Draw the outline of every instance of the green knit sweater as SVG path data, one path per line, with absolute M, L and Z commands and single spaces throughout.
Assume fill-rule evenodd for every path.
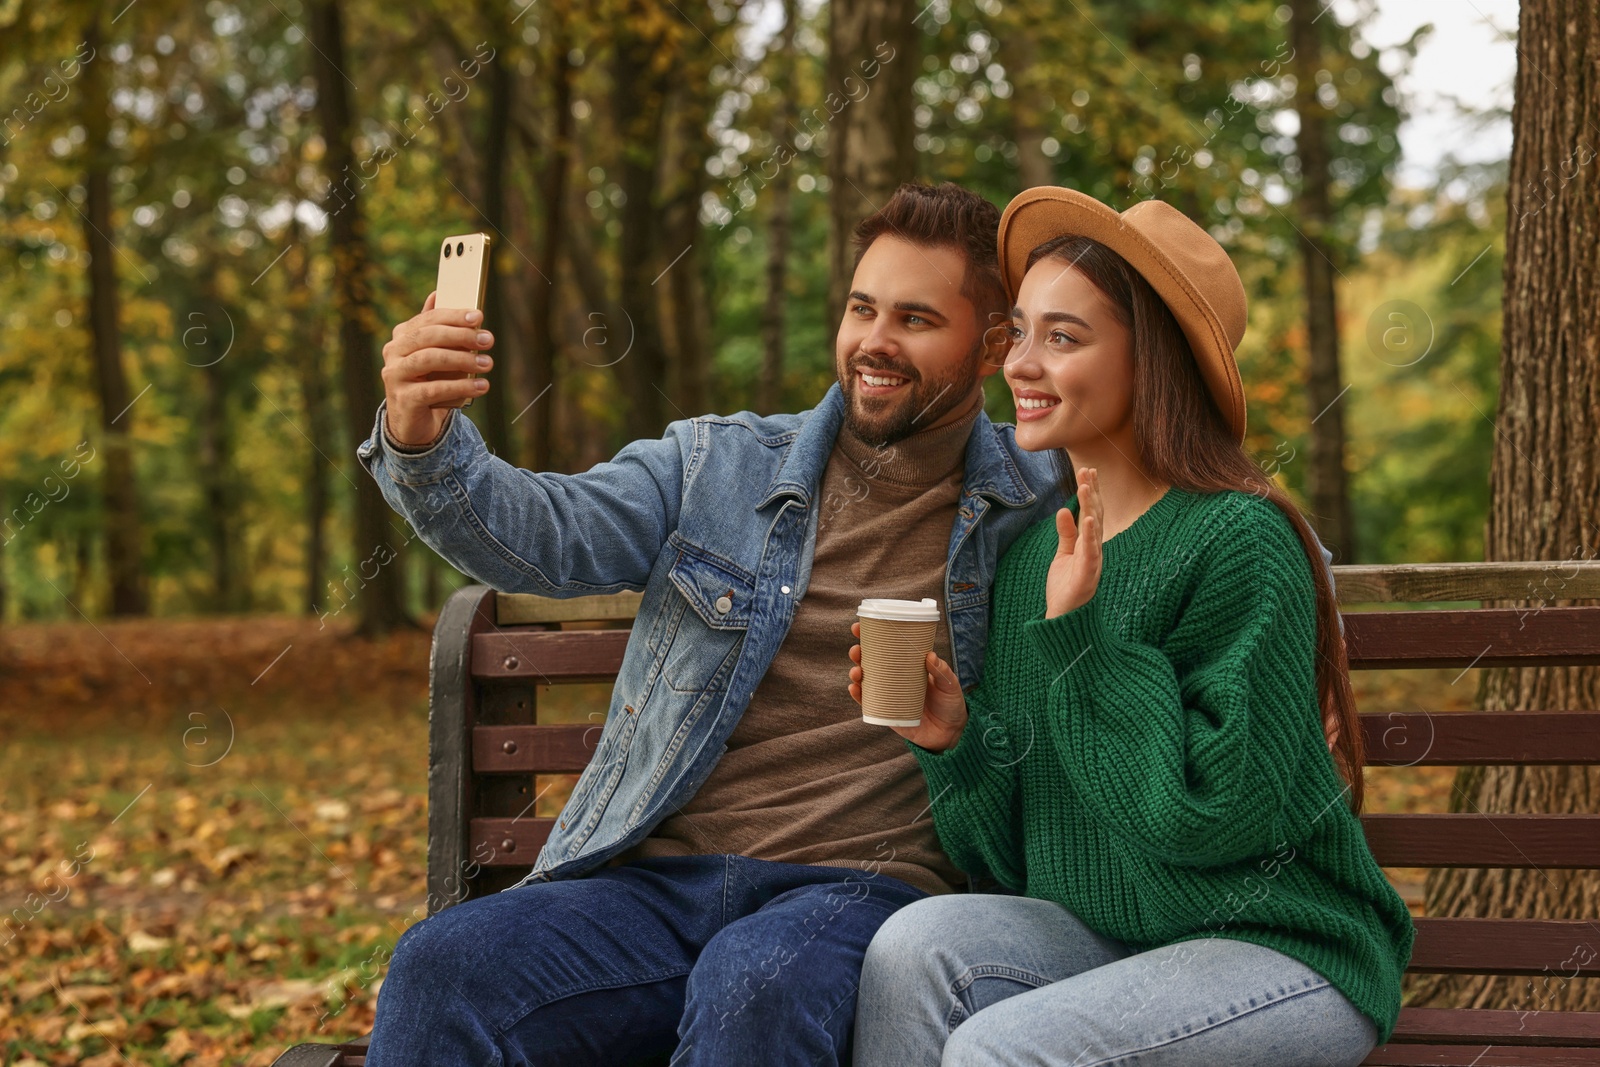
M 1142 951 L 1194 938 L 1231 937 L 1272 948 L 1305 963 L 1345 994 L 1387 1041 L 1400 1009 L 1400 981 L 1415 936 L 1408 910 L 1371 855 L 1323 735 L 1314 670 L 1316 622 L 1310 562 L 1287 517 L 1271 502 L 1244 492 L 1202 494 L 1174 488 L 1104 546 L 1102 577 L 1091 601 L 1054 619 L 1044 619 L 1046 575 L 1058 543 L 1053 516 L 1028 530 L 1001 560 L 994 585 L 991 632 L 982 681 L 968 696 L 970 719 L 957 745 L 939 754 L 911 746 L 928 779 L 937 831 L 950 859 L 970 874 L 990 874 L 1010 889 L 1059 903 L 1098 932 Z

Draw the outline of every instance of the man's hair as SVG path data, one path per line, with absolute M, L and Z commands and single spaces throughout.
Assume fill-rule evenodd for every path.
M 880 236 L 893 236 L 920 246 L 953 248 L 964 256 L 967 265 L 960 292 L 973 304 L 981 328 L 990 327 L 994 313 L 1005 318 L 1011 306 L 999 274 L 997 239 L 1000 211 L 987 199 L 950 181 L 937 186 L 915 182 L 902 183 L 884 206 L 861 221 L 853 232 L 856 266 L 872 242 Z

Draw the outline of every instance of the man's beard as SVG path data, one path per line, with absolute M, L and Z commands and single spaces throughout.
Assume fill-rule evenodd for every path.
M 865 357 L 857 353 L 848 361 L 841 387 L 845 400 L 845 421 L 850 430 L 862 441 L 879 448 L 897 443 L 931 426 L 957 406 L 966 403 L 977 377 L 977 360 L 982 350 L 981 339 L 967 359 L 945 378 L 925 380 L 913 367 Z M 893 398 L 858 396 L 857 375 L 860 370 L 879 371 L 908 379 L 905 395 Z

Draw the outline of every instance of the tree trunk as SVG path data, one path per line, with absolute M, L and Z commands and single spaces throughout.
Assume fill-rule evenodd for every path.
M 1491 474 L 1491 512 L 1485 533 L 1488 560 L 1594 559 L 1600 550 L 1600 467 L 1594 460 L 1600 432 L 1600 187 L 1594 163 L 1600 116 L 1600 11 L 1591 0 L 1524 0 L 1521 9 L 1508 198 L 1498 430 Z M 1427 882 L 1428 915 L 1573 918 L 1600 915 L 1600 877 L 1588 871 L 1478 870 L 1437 871 Z M 1600 813 L 1600 768 L 1487 767 L 1462 770 L 1456 781 L 1451 808 L 1461 812 Z M 1412 979 L 1414 1003 L 1522 1010 L 1600 1010 L 1600 981 L 1565 977 L 1557 957 L 1534 978 L 1431 975 Z M 1486 671 L 1480 695 L 1487 710 L 1556 710 L 1600 707 L 1600 667 Z M 1509 606 L 1541 607 L 1561 602 L 1556 588 L 1550 600 Z
M 419 546 L 417 554 L 421 561 L 423 569 L 422 584 L 422 597 L 424 610 L 436 616 L 442 605 L 440 563 L 429 548 L 425 546 Z
M 914 148 L 913 83 L 919 66 L 922 30 L 916 22 L 924 5 L 906 0 L 834 0 L 829 9 L 829 60 L 824 102 L 815 114 L 832 117 L 828 124 L 827 168 L 830 181 L 829 288 L 828 321 L 839 322 L 853 271 L 854 253 L 850 237 L 857 222 L 882 207 L 898 185 L 915 177 L 918 162 Z M 867 91 L 852 101 L 851 89 L 864 83 Z
M 665 255 L 672 264 L 656 285 L 670 318 L 672 369 L 667 419 L 699 415 L 709 410 L 710 342 L 709 311 L 700 220 L 701 201 L 706 187 L 705 163 L 714 148 L 706 132 L 710 118 L 711 102 L 691 77 L 679 82 L 670 100 L 667 147 L 664 152 L 663 208 L 660 214 Z
M 657 437 L 666 426 L 670 406 L 659 385 L 666 379 L 666 358 L 662 341 L 656 284 L 663 270 L 672 268 L 658 256 L 659 219 L 656 200 L 656 174 L 661 155 L 666 77 L 657 53 L 663 42 L 655 37 L 641 37 L 636 28 L 650 24 L 642 0 L 633 0 L 617 28 L 613 61 L 613 111 L 620 143 L 619 184 L 625 199 L 621 209 L 622 230 L 619 250 L 620 304 L 629 321 L 608 324 L 613 339 L 632 336 L 632 351 L 616 365 L 624 387 L 631 417 L 627 424 L 632 437 Z
M 6 548 L 10 540 L 5 522 L 8 512 L 6 507 L 7 495 L 0 489 L 0 636 L 3 634 L 10 601 L 10 585 L 9 578 L 10 560 Z M 0 676 L 4 675 L 4 662 L 0 659 Z
M 762 414 L 773 414 L 782 410 L 785 345 L 787 268 L 791 235 L 791 164 L 779 167 L 771 182 L 770 218 L 766 229 L 768 248 L 766 275 L 767 288 L 761 320 L 763 359 L 756 407 Z M 783 0 L 783 25 L 778 53 L 779 78 L 789 86 L 796 84 L 798 69 L 795 41 L 799 14 L 796 0 Z M 795 113 L 793 92 L 783 92 L 772 117 L 771 133 L 774 148 L 788 143 Z
M 120 345 L 119 311 L 111 201 L 107 64 L 103 61 L 84 65 L 82 85 L 88 163 L 86 177 L 87 203 L 83 218 L 85 240 L 89 251 L 89 317 L 106 460 L 103 486 L 111 615 L 145 615 L 149 609 L 142 568 L 142 529 L 130 431 L 135 416 L 128 409 L 131 403 Z M 94 55 L 101 54 L 100 8 L 95 7 L 84 39 Z
M 237 583 L 231 484 L 231 449 L 227 407 L 227 384 L 222 361 L 213 361 L 199 367 L 205 389 L 200 414 L 198 461 L 207 536 L 211 543 L 212 583 L 212 610 L 220 614 L 245 610 Z
M 1050 134 L 1047 122 L 1047 109 L 1040 87 L 1040 79 L 1047 73 L 1040 65 L 1031 26 L 1036 26 L 1043 15 L 1027 3 L 1006 4 L 1005 14 L 1012 31 L 999 37 L 1000 55 L 1014 89 L 1011 104 L 1014 141 L 1017 147 L 1018 173 L 1023 189 L 1056 184 L 1054 159 L 1043 152 L 1042 143 Z
M 79 530 L 72 535 L 73 551 L 73 576 L 70 588 L 73 603 L 87 615 L 89 608 L 88 600 L 93 579 L 92 533 L 88 530 Z
M 1291 42 L 1295 55 L 1295 105 L 1300 124 L 1296 147 L 1301 173 L 1299 224 L 1307 311 L 1308 354 L 1306 399 L 1311 412 L 1306 492 L 1319 538 L 1333 551 L 1338 562 L 1348 564 L 1357 560 L 1344 457 L 1345 444 L 1335 284 L 1334 250 L 1328 238 L 1332 217 L 1329 193 L 1329 156 L 1326 125 L 1326 108 L 1318 101 L 1316 75 L 1322 68 L 1321 34 L 1316 22 L 1323 6 L 1318 0 L 1291 0 Z
M 557 401 L 555 379 L 560 336 L 556 323 L 557 279 L 560 275 L 573 128 L 572 103 L 572 70 L 570 60 L 569 11 L 563 0 L 552 0 L 546 8 L 546 29 L 550 39 L 547 62 L 553 128 L 540 177 L 540 206 L 543 215 L 542 246 L 538 257 L 540 275 L 533 280 L 532 303 L 533 330 L 530 391 L 531 395 L 529 469 L 552 470 L 555 413 Z
M 509 406 L 513 396 L 511 367 L 526 356 L 508 310 L 522 296 L 515 289 L 514 275 L 496 268 L 516 253 L 506 247 L 506 167 L 511 141 L 508 135 L 517 84 L 502 35 L 494 39 L 495 57 L 488 65 L 489 99 L 483 139 L 481 225 L 492 236 L 490 273 L 484 323 L 494 322 L 489 328 L 497 331 L 495 354 L 498 373 L 496 385 L 484 398 L 483 436 L 492 453 L 511 461 L 516 454 L 511 438 Z M 490 26 L 497 26 L 500 20 L 486 6 L 485 17 Z
M 311 448 L 304 456 L 306 465 L 304 479 L 306 591 L 303 603 L 308 613 L 317 614 L 322 601 L 325 558 L 324 528 L 328 509 L 328 496 L 324 457 L 332 448 L 329 412 L 324 385 L 325 334 L 323 308 L 311 306 L 311 256 L 308 235 L 297 222 L 292 231 L 294 238 L 294 287 L 289 297 L 307 331 L 298 363 L 301 391 Z
M 324 207 L 329 213 L 329 231 L 333 265 L 334 312 L 340 325 L 341 373 L 351 451 L 369 436 L 372 417 L 381 400 L 380 377 L 372 343 L 378 324 L 371 305 L 368 256 L 360 210 L 360 175 L 352 171 L 351 122 L 339 0 L 314 0 L 310 5 L 311 37 L 319 119 L 326 148 L 325 160 L 331 185 Z M 357 493 L 353 544 L 359 603 L 358 634 L 374 636 L 411 624 L 403 604 L 403 572 L 393 559 L 405 549 L 395 546 L 386 519 L 392 514 L 373 479 L 363 476 L 356 478 Z

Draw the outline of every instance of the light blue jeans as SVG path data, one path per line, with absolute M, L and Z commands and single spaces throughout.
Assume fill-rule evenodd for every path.
M 1097 1067 L 1101 1065 L 1271 1067 L 1356 1067 L 1376 1044 L 1376 1026 L 1318 973 L 1274 950 L 1225 937 L 1191 940 L 1140 953 L 1096 933 L 1056 903 L 1018 896 L 957 894 L 926 898 L 899 910 L 879 929 L 866 954 L 858 999 L 855 1067 Z

